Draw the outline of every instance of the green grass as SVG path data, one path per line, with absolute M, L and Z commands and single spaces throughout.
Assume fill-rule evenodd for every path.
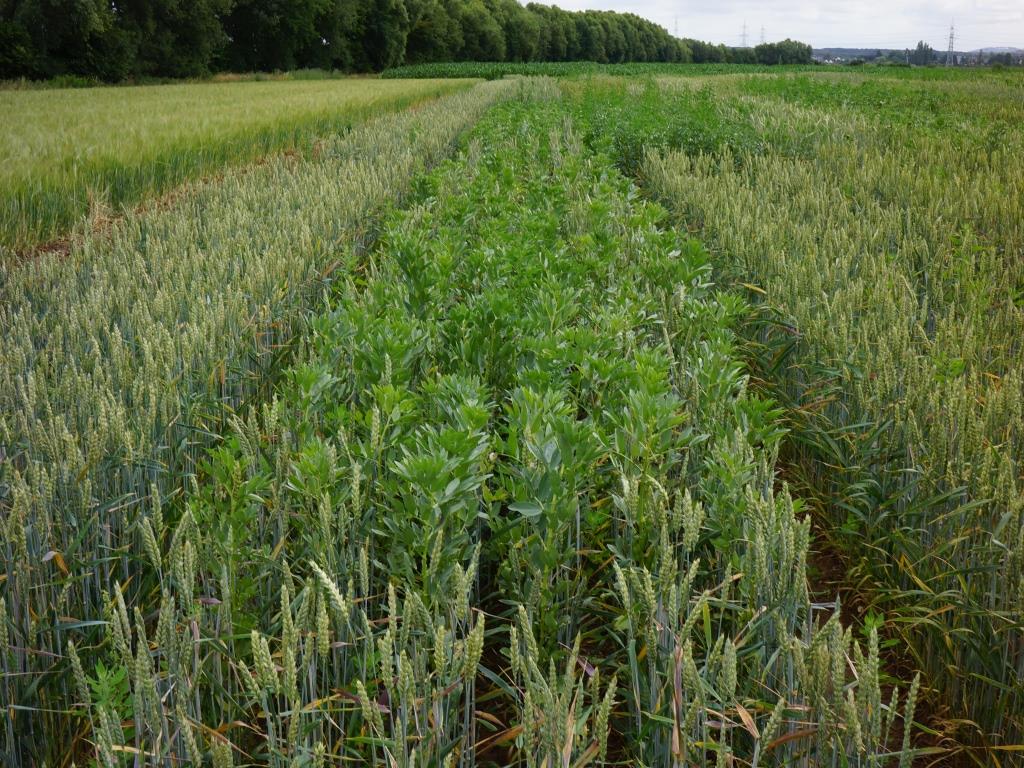
M 394 110 L 464 87 L 469 83 L 417 81 L 388 83 L 365 79 L 220 82 L 115 88 L 0 90 L 0 193 L 7 202 L 0 213 L 0 247 L 21 249 L 65 235 L 89 217 L 103 218 L 193 178 L 257 159 L 269 153 L 290 149 L 309 150 L 317 138 L 341 133 L 375 115 Z
M 353 79 L 353 74 L 338 70 L 327 70 L 316 68 L 308 68 L 285 71 L 271 72 L 221 72 L 208 76 L 193 78 L 139 77 L 113 83 L 106 83 L 94 77 L 74 75 L 61 75 L 42 80 L 16 79 L 0 81 L 0 89 L 21 90 L 151 86 L 152 85 L 218 83 L 254 81 L 298 81 L 340 79 Z

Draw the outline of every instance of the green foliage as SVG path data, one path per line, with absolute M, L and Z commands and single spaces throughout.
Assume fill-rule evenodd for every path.
M 0 8 L 0 28 L 14 45 L 0 60 L 0 77 L 50 77 L 62 74 L 88 75 L 115 82 L 131 75 L 188 76 L 207 73 L 212 59 L 226 40 L 220 19 L 228 8 L 227 0 L 202 0 L 185 4 L 175 0 L 139 0 L 117 5 L 96 0 L 13 0 Z
M 604 150 L 615 159 L 622 170 L 629 175 L 637 174 L 648 151 L 671 148 L 693 156 L 701 155 L 720 156 L 727 153 L 732 156 L 744 151 L 756 151 L 761 141 L 741 111 L 723 110 L 709 85 L 701 88 L 679 88 L 666 95 L 654 81 L 632 82 L 626 90 L 614 81 L 586 82 L 574 90 L 581 96 L 577 101 L 577 114 L 589 143 Z
M 812 49 L 810 45 L 787 39 L 780 42 L 760 44 L 754 48 L 754 54 L 758 63 L 767 65 L 798 64 L 812 64 Z
M 177 77 L 195 77 L 209 74 L 210 64 L 228 41 L 219 19 L 230 9 L 232 0 L 191 0 L 184 2 L 177 0 L 135 0 L 117 5 L 117 23 L 122 35 L 134 49 L 134 74 L 146 76 Z
M 926 132 L 940 140 L 960 141 L 955 135 L 959 126 L 994 146 L 999 143 L 998 134 L 1015 119 L 1019 111 L 1008 96 L 1024 84 L 1024 80 L 1018 76 L 1004 80 L 995 73 L 975 72 L 969 86 L 936 87 L 935 82 L 945 80 L 955 83 L 963 79 L 939 69 L 940 78 L 933 77 L 929 70 L 903 70 L 900 76 L 851 73 L 841 77 L 824 77 L 807 74 L 791 77 L 747 79 L 741 85 L 742 93 L 758 99 L 774 97 L 796 105 L 833 111 L 849 109 L 880 120 L 890 126 L 899 125 L 912 130 L 916 137 Z M 969 97 L 965 98 L 964 89 L 969 90 Z
M 33 0 L 5 4 L 3 10 L 5 28 L 10 39 L 14 40 L 25 58 L 19 61 L 8 53 L 8 65 L 13 68 L 0 74 L 4 76 L 20 76 L 37 77 L 55 74 L 68 68 L 84 69 L 90 65 L 102 64 L 108 73 L 116 74 L 123 62 L 113 55 L 112 12 L 101 2 L 87 2 L 63 7 Z
M 455 59 L 462 46 L 464 40 L 461 23 L 448 12 L 448 4 L 442 0 L 420 0 L 407 3 L 410 16 L 410 26 L 406 42 L 405 63 L 414 64 L 431 61 L 445 61 Z
M 934 64 L 936 60 L 935 52 L 930 45 L 920 40 L 915 48 L 910 54 L 910 63 L 920 66 L 926 66 Z
M 288 70 L 300 67 L 312 67 L 350 69 L 354 66 L 355 46 L 359 42 L 357 32 L 361 27 L 360 12 L 364 3 L 335 3 L 327 0 L 235 0 L 222 18 L 224 32 L 230 40 L 217 58 L 218 68 L 238 71 L 271 70 Z
M 201 76 L 212 70 L 267 71 L 318 68 L 365 72 L 430 62 L 588 62 L 617 65 L 626 62 L 765 64 L 810 64 L 810 47 L 788 40 L 751 49 L 716 46 L 694 40 L 679 40 L 661 27 L 633 14 L 602 11 L 569 12 L 553 6 L 504 0 L 199 0 L 187 4 L 177 0 L 136 0 L 112 5 L 90 0 L 14 0 L 0 8 L 0 78 L 43 79 L 75 74 L 112 82 L 128 78 Z
M 362 49 L 368 58 L 369 70 L 380 71 L 404 61 L 409 23 L 409 19 L 403 0 L 374 0 L 368 11 L 364 20 L 364 33 Z

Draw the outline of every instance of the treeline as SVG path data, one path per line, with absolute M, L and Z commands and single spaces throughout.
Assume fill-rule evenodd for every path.
M 395 65 L 443 61 L 509 61 L 682 62 L 692 60 L 689 47 L 660 27 L 633 14 L 594 11 L 569 12 L 535 3 L 524 7 L 514 0 L 117 0 L 0 0 L 0 78 L 44 78 L 72 74 L 112 81 L 142 77 L 197 77 L 217 71 L 261 71 L 319 68 L 358 72 L 378 71 Z
M 675 38 L 663 28 L 633 14 L 599 11 L 571 12 L 539 4 L 520 5 L 516 0 L 117 0 L 0 0 L 0 78 L 49 78 L 62 75 L 78 75 L 108 81 L 150 77 L 201 77 L 217 71 L 266 71 L 316 68 L 358 72 L 380 71 L 397 65 L 453 61 L 531 62 L 590 61 L 600 63 L 643 62 L 705 62 L 783 64 L 811 63 L 811 47 L 790 41 L 740 49 Z
M 746 47 L 733 48 L 722 45 L 716 45 L 692 39 L 685 39 L 684 42 L 690 51 L 691 59 L 694 63 L 724 63 L 774 65 L 799 64 L 812 64 L 812 46 L 788 39 L 773 43 L 763 43 L 752 48 Z

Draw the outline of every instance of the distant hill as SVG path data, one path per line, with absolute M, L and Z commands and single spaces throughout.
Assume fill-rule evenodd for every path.
M 1015 47 L 985 47 L 987 48 L 982 48 L 971 51 L 971 53 L 1000 54 L 998 53 L 1024 54 L 1024 49 Z

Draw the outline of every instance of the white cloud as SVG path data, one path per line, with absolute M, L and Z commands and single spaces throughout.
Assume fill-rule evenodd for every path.
M 670 31 L 678 30 L 681 36 L 735 45 L 739 44 L 743 23 L 747 24 L 748 40 L 753 45 L 760 40 L 762 26 L 769 41 L 789 37 L 807 42 L 817 47 L 834 46 L 886 48 L 908 48 L 922 39 L 939 50 L 947 47 L 950 22 L 956 26 L 957 50 L 967 50 L 987 46 L 1014 46 L 1024 48 L 1024 0 L 828 0 L 824 2 L 792 0 L 563 0 L 558 5 L 568 10 L 597 9 L 631 12 L 659 23 Z

